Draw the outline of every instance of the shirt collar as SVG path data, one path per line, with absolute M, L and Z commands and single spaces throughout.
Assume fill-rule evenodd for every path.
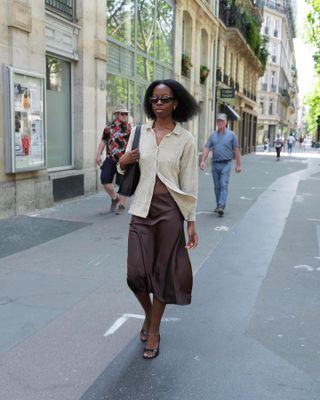
M 116 119 L 116 121 L 115 119 L 112 123 L 113 126 L 119 127 L 121 126 L 127 129 L 129 125 L 128 122 L 120 122 L 120 121 Z
M 170 133 L 173 133 L 177 135 L 179 135 L 183 133 L 183 128 L 179 122 L 175 122 L 176 124 L 172 132 Z M 146 129 L 149 130 L 151 130 L 153 128 L 154 120 L 149 120 L 151 121 L 147 121 L 146 125 Z

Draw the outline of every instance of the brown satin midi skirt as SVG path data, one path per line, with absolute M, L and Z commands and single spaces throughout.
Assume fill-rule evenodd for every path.
M 137 216 L 132 216 L 129 232 L 128 243 L 128 267 L 127 284 L 134 293 L 144 292 L 151 293 L 160 301 L 167 304 L 176 304 L 183 305 L 190 304 L 193 279 L 191 265 L 188 253 L 185 247 L 185 239 L 183 223 L 183 217 L 177 205 L 169 192 L 154 194 L 152 200 L 148 216 L 145 219 Z

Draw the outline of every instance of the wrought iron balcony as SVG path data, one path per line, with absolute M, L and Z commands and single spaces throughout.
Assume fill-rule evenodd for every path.
M 46 8 L 52 11 L 57 13 L 62 16 L 68 19 L 73 20 L 75 16 L 75 0 L 45 0 Z
M 227 27 L 233 27 L 238 28 L 245 38 L 247 38 L 247 23 L 243 14 L 241 14 L 239 10 L 235 5 L 230 5 L 226 0 L 222 0 L 220 1 L 219 10 L 219 16 L 220 18 Z

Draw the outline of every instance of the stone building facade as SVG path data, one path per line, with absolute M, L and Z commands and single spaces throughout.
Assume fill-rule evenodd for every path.
M 280 0 L 276 2 L 269 0 L 262 0 L 264 18 L 261 33 L 268 38 L 268 48 L 269 54 L 267 66 L 264 76 L 259 79 L 258 90 L 259 113 L 258 126 L 258 143 L 262 143 L 265 138 L 269 139 L 270 143 L 274 142 L 275 137 L 279 134 L 282 138 L 286 138 L 290 133 L 296 133 L 297 127 L 298 99 L 297 94 L 298 94 L 297 73 L 293 40 L 295 36 L 295 2 L 292 0 Z
M 97 187 L 97 173 L 95 163 L 95 154 L 100 133 L 105 123 L 106 93 L 105 86 L 106 56 L 105 19 L 105 2 L 90 2 L 82 0 L 7 0 L 1 2 L 3 12 L 0 13 L 0 52 L 1 74 L 9 66 L 21 70 L 23 75 L 38 74 L 46 78 L 44 110 L 44 128 L 46 168 L 11 173 L 6 170 L 7 152 L 4 148 L 14 132 L 6 129 L 6 122 L 13 118 L 11 114 L 16 111 L 9 109 L 7 105 L 9 94 L 1 78 L 0 83 L 0 217 L 15 215 L 29 210 L 51 206 L 55 201 L 95 191 Z M 27 137 L 31 128 L 28 124 L 28 112 L 26 108 L 24 123 Z M 31 155 L 24 154 L 26 159 Z

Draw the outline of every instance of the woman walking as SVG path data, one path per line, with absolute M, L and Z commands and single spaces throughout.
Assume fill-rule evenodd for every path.
M 120 158 L 118 168 L 122 174 L 129 164 L 139 162 L 141 176 L 129 211 L 132 215 L 128 240 L 128 271 L 127 280 L 129 287 L 133 291 L 145 312 L 145 319 L 140 334 L 140 340 L 147 343 L 143 353 L 144 359 L 153 359 L 159 354 L 160 334 L 160 323 L 166 304 L 186 305 L 191 303 L 192 277 L 191 266 L 187 250 L 197 247 L 198 239 L 195 229 L 195 217 L 197 194 L 197 158 L 194 138 L 191 133 L 184 129 L 180 123 L 188 120 L 198 113 L 199 107 L 196 101 L 181 84 L 173 80 L 153 81 L 146 91 L 144 101 L 144 108 L 147 116 L 151 121 L 142 125 L 139 148 L 131 151 L 135 130 L 131 134 L 125 154 Z M 188 240 L 186 245 L 184 233 L 184 220 L 187 221 Z M 149 296 L 153 293 L 153 299 Z

